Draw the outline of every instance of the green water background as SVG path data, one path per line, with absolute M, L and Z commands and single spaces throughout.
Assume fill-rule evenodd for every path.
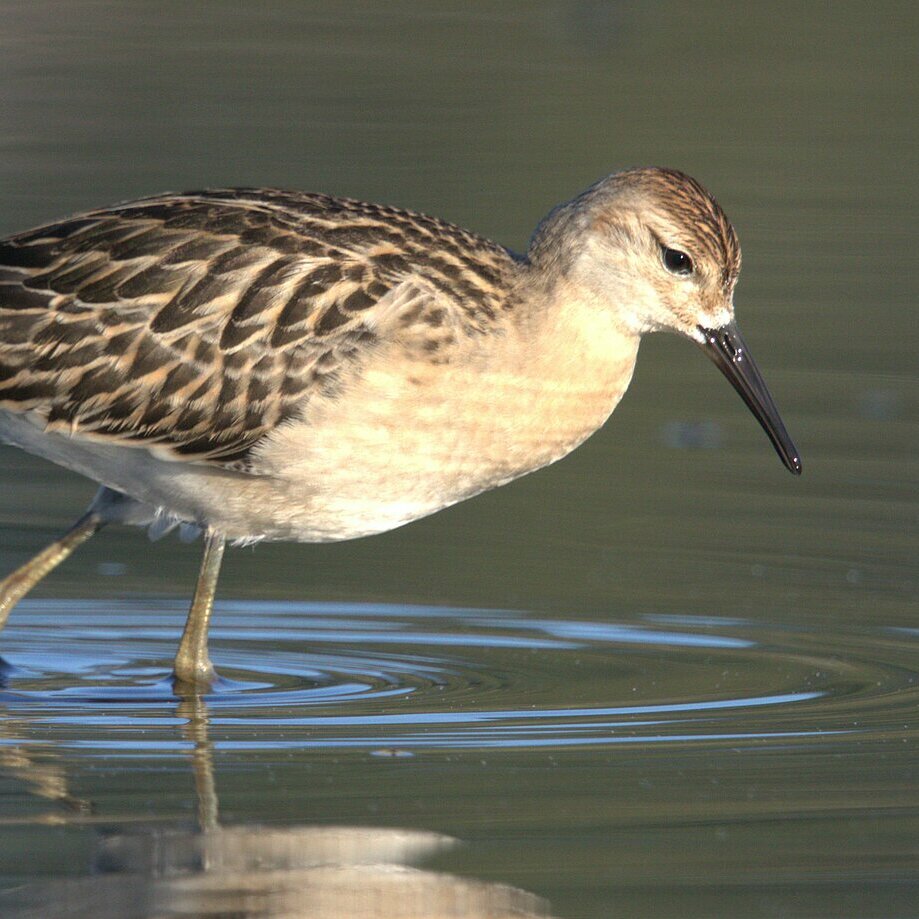
M 336 546 L 279 545 L 229 553 L 220 585 L 221 598 L 410 603 L 497 608 L 602 622 L 646 616 L 721 617 L 824 635 L 836 655 L 840 630 L 916 628 L 919 579 L 916 557 L 919 409 L 916 306 L 916 12 L 913 4 L 680 4 L 660 2 L 126 3 L 3 3 L 0 36 L 0 232 L 9 233 L 86 208 L 163 190 L 230 185 L 283 185 L 381 201 L 437 214 L 522 251 L 539 217 L 604 173 L 636 164 L 681 167 L 711 188 L 738 228 L 745 259 L 736 301 L 739 320 L 804 459 L 804 477 L 789 477 L 735 394 L 693 346 L 661 335 L 644 342 L 632 387 L 610 423 L 573 456 L 553 468 L 388 535 Z M 916 715 L 898 712 L 896 723 L 875 715 L 881 739 L 740 756 L 727 747 L 507 752 L 381 763 L 359 755 L 225 755 L 216 763 L 224 816 L 235 822 L 364 823 L 445 831 L 469 843 L 442 863 L 453 872 L 517 885 L 549 899 L 556 915 L 912 915 L 917 893 Z M 127 531 L 100 536 L 36 591 L 35 598 L 187 597 L 198 566 L 198 548 Z M 0 450 L 0 571 L 12 569 L 75 518 L 94 492 L 85 480 L 8 448 Z M 69 776 L 104 812 L 149 815 L 192 804 L 187 770 L 152 753 L 127 763 L 62 754 Z M 21 825 L 31 800 L 16 776 L 0 780 L 0 809 L 17 828 L 0 831 L 0 848 L 11 882 L 84 871 L 85 828 Z M 699 665 L 679 685 L 687 695 L 709 686 L 714 673 Z M 784 681 L 779 658 L 763 658 L 757 680 Z M 509 681 L 502 705 L 525 706 L 530 694 Z M 600 670 L 591 685 L 597 700 L 615 693 Z M 640 685 L 655 680 L 655 664 L 644 663 L 635 677 Z M 563 678 L 549 665 L 558 704 L 565 704 Z

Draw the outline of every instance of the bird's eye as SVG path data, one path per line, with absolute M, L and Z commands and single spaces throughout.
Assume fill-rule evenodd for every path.
M 667 270 L 674 274 L 684 276 L 690 275 L 693 270 L 693 264 L 691 258 L 685 253 L 681 251 L 666 247 L 662 247 L 662 256 L 663 262 Z

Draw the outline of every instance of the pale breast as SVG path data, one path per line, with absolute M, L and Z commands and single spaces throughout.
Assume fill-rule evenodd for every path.
M 437 365 L 410 359 L 398 351 L 376 360 L 338 400 L 315 400 L 300 421 L 277 430 L 257 452 L 257 467 L 292 484 L 300 483 L 303 514 L 301 539 L 341 539 L 388 530 L 504 483 L 562 458 L 605 422 L 626 389 L 634 367 L 634 347 L 603 363 L 603 373 L 592 377 L 582 366 L 558 366 L 550 373 L 524 343 L 510 334 L 498 344 L 492 339 L 486 352 L 474 339 L 453 362 Z

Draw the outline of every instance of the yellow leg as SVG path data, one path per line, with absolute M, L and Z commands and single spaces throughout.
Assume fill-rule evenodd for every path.
M 100 530 L 106 522 L 91 509 L 81 517 L 65 535 L 52 543 L 25 564 L 6 577 L 0 584 L 0 630 L 4 626 L 11 610 L 36 584 L 65 559 L 79 546 Z
M 176 681 L 183 686 L 206 688 L 212 684 L 215 674 L 207 652 L 208 628 L 226 539 L 221 534 L 208 530 L 205 536 L 205 545 L 203 558 L 191 607 L 175 660 L 174 667 Z

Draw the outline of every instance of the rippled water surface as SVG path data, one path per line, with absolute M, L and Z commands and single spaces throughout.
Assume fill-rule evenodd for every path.
M 15 609 L 0 639 L 0 915 L 18 917 L 308 916 L 313 917 L 911 917 L 919 913 L 919 572 L 919 395 L 912 253 L 917 195 L 906 164 L 915 148 L 913 10 L 892 4 L 751 8 L 598 2 L 163 4 L 78 0 L 7 5 L 0 40 L 0 235 L 88 207 L 171 188 L 234 184 L 286 185 L 386 201 L 442 215 L 520 249 L 544 211 L 610 170 L 643 162 L 680 166 L 708 184 L 737 224 L 745 254 L 737 314 L 805 461 L 802 479 L 788 477 L 737 397 L 690 344 L 656 336 L 644 343 L 632 389 L 604 430 L 561 464 L 394 533 L 346 544 L 228 550 L 210 642 L 221 681 L 203 697 L 177 692 L 168 677 L 199 561 L 200 546 L 115 528 L 96 537 Z M 0 573 L 12 570 L 67 526 L 91 498 L 92 484 L 6 447 L 0 450 Z
M 222 679 L 201 705 L 214 750 L 241 751 L 293 750 L 361 750 L 385 757 L 448 750 L 534 749 L 659 743 L 780 741 L 789 745 L 891 732 L 907 737 L 919 696 L 915 666 L 919 629 L 861 629 L 827 635 L 795 627 L 738 619 L 648 615 L 624 622 L 545 618 L 506 611 L 415 607 L 251 602 L 222 605 L 211 645 Z M 93 752 L 157 750 L 176 754 L 189 747 L 178 728 L 185 724 L 184 699 L 167 679 L 174 641 L 187 611 L 178 603 L 133 602 L 126 612 L 123 603 L 27 601 L 5 636 L 7 689 L 0 697 L 12 717 L 24 717 L 58 747 Z
M 650 615 L 627 623 L 525 617 L 518 613 L 420 607 L 239 603 L 221 609 L 221 625 L 211 640 L 223 680 L 203 699 L 215 750 L 365 750 L 377 755 L 406 756 L 440 750 L 579 747 L 700 741 L 813 743 L 814 739 L 865 734 L 854 717 L 886 719 L 869 727 L 908 739 L 919 690 L 912 670 L 919 630 L 890 629 L 825 636 L 769 623 Z M 122 605 L 44 603 L 39 614 L 28 602 L 19 616 L 29 625 L 8 630 L 7 690 L 0 698 L 11 714 L 42 725 L 58 746 L 91 751 L 155 750 L 177 754 L 189 746 L 175 729 L 183 723 L 183 701 L 167 678 L 171 643 L 186 613 L 174 604 L 135 603 L 126 616 Z M 700 693 L 699 670 L 711 675 Z

